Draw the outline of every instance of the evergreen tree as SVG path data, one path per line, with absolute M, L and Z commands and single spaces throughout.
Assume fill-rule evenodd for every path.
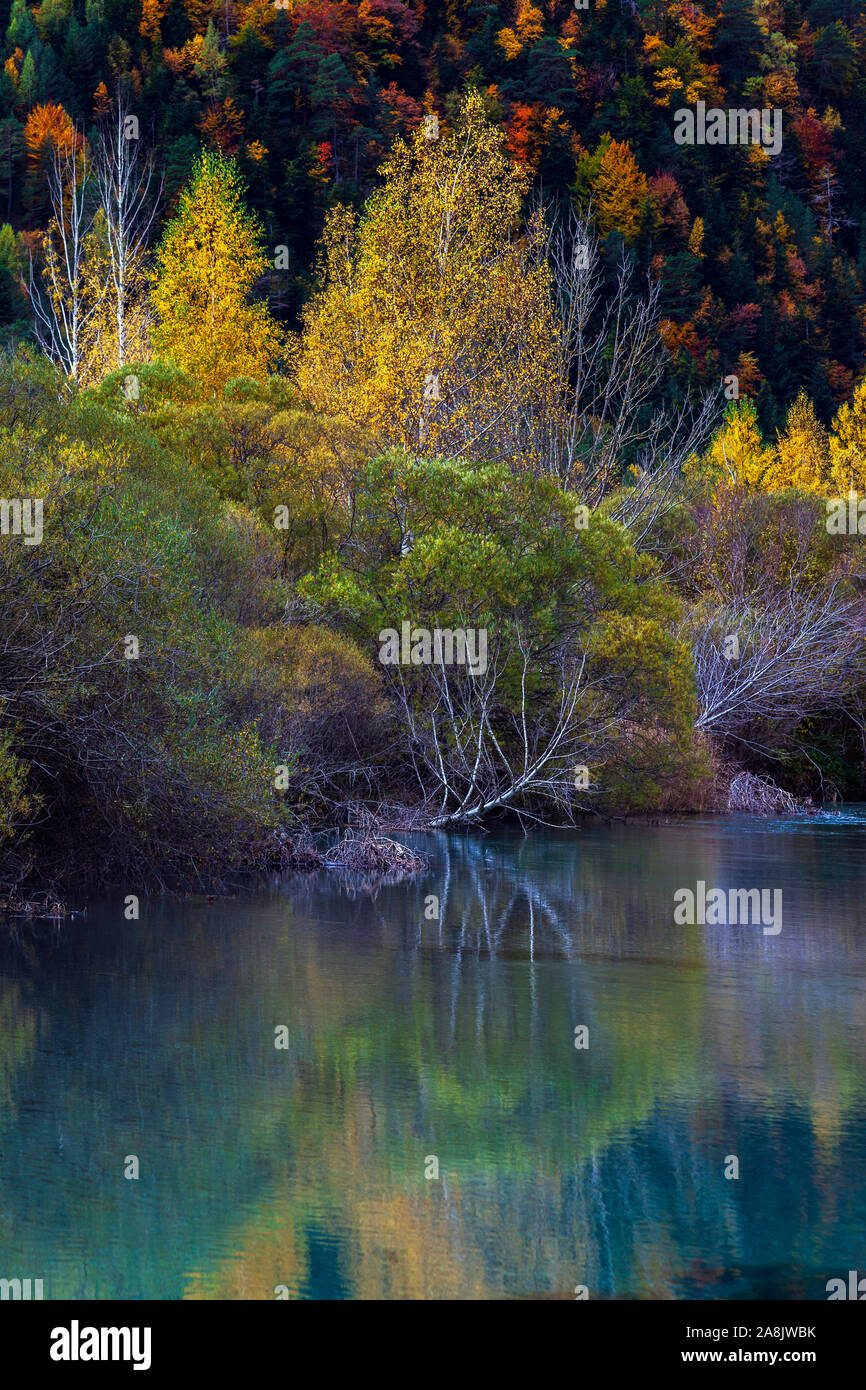
M 153 339 L 159 355 L 197 380 L 204 389 L 217 394 L 232 376 L 265 377 L 277 360 L 281 343 L 280 330 L 263 304 L 247 302 L 255 282 L 269 269 L 259 227 L 244 206 L 242 182 L 236 164 L 216 153 L 204 152 L 195 166 L 189 186 L 182 192 L 177 214 L 167 228 L 157 252 L 151 299 L 157 321 Z

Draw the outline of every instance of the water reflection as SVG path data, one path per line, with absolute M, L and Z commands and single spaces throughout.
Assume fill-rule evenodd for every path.
M 429 838 L 430 872 L 409 884 L 375 886 L 326 876 L 265 884 L 253 900 L 144 904 L 141 922 L 124 921 L 121 896 L 70 925 L 4 932 L 0 946 L 0 1277 L 42 1277 L 49 1297 L 272 1298 L 279 1285 L 293 1297 L 410 1298 L 570 1297 L 584 1283 L 593 1297 L 824 1297 L 827 1279 L 863 1265 L 866 1229 L 864 1042 L 863 814 L 850 808 L 843 818 L 781 824 L 740 820 L 521 836 Z M 757 927 L 675 927 L 672 893 L 700 879 L 719 887 L 782 887 L 784 931 L 769 938 Z M 740 1180 L 724 1179 L 726 1156 L 739 1156 Z M 124 1159 L 139 1157 L 140 1180 L 124 1179 Z M 589 1049 L 574 1049 L 575 1026 L 589 1028 Z M 424 1179 L 429 1156 L 439 1159 L 439 1180 Z M 287 1028 L 288 1048 L 274 1048 L 277 1026 Z

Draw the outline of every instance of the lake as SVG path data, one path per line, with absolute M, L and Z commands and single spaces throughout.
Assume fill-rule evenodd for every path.
M 844 807 L 839 814 L 791 820 L 705 819 L 563 831 L 413 837 L 430 854 L 430 869 L 412 881 L 378 887 L 331 874 L 267 881 L 255 895 L 218 901 L 142 899 L 140 920 L 124 920 L 126 885 L 73 922 L 0 928 L 0 1277 L 43 1279 L 45 1298 L 270 1299 L 555 1298 L 681 1299 L 826 1299 L 826 1281 L 866 1267 L 866 807 Z M 759 925 L 675 925 L 674 893 L 696 885 L 783 891 L 783 930 L 769 935 Z

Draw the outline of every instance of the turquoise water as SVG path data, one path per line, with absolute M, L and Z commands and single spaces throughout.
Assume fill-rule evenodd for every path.
M 408 883 L 380 886 L 328 876 L 269 882 L 257 895 L 216 902 L 143 900 L 140 921 L 124 920 L 125 886 L 71 923 L 0 928 L 0 1278 L 43 1278 L 45 1298 L 357 1298 L 572 1298 L 579 1284 L 594 1298 L 826 1298 L 826 1280 L 866 1269 L 866 808 L 847 808 L 841 815 L 782 822 L 737 818 L 567 832 L 418 839 L 431 855 L 430 871 Z M 709 886 L 782 889 L 784 926 L 777 936 L 757 926 L 674 926 L 673 893 L 700 880 Z M 577 1027 L 588 1028 L 588 1047 L 574 1048 Z

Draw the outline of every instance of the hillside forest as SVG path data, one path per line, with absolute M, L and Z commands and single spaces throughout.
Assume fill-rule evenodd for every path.
M 866 189 L 866 12 L 824 0 L 447 4 L 397 1 L 16 0 L 0 6 L 0 738 L 0 887 L 7 896 L 48 884 L 223 885 L 250 870 L 318 862 L 334 835 L 413 827 L 481 829 L 493 822 L 579 824 L 582 817 L 804 808 L 864 795 L 866 444 Z M 684 112 L 772 115 L 778 139 L 675 139 Z

